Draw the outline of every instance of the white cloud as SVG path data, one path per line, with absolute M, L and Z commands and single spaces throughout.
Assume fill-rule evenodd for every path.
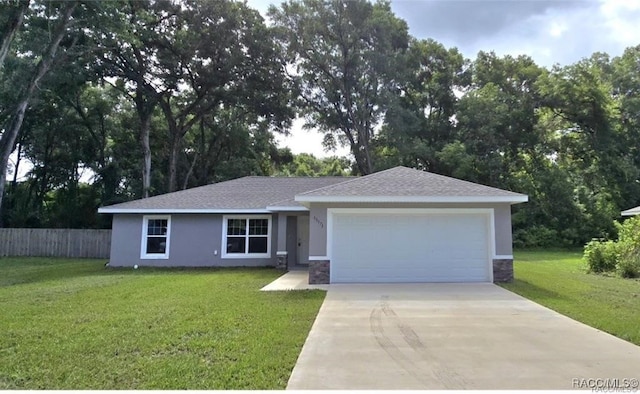
M 606 21 L 604 23 L 607 28 L 609 40 L 613 41 L 623 46 L 640 44 L 640 1 L 629 1 L 609 0 L 603 2 L 600 8 L 600 11 Z

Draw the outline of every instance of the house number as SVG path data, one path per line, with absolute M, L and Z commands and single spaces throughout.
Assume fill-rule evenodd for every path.
M 324 224 L 318 217 L 314 216 L 313 219 L 318 225 L 320 225 L 321 228 L 324 228 Z

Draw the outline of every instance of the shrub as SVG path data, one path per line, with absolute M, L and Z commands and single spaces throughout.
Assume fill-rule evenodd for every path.
M 619 260 L 616 266 L 616 271 L 618 275 L 624 278 L 635 278 L 640 277 L 640 253 L 637 251 L 633 251 L 632 253 L 628 253 L 622 256 Z
M 605 272 L 614 271 L 616 268 L 618 260 L 618 245 L 612 241 L 608 241 L 604 242 L 600 240 L 594 239 L 585 245 L 583 257 L 587 265 L 589 272 Z
M 542 226 L 535 225 L 529 228 L 516 230 L 513 235 L 514 239 L 514 246 L 521 248 L 527 248 L 546 247 L 559 246 L 558 234 L 555 230 Z
M 629 251 L 636 250 L 640 250 L 640 215 L 639 215 L 632 218 L 625 220 L 622 224 L 616 223 L 618 234 L 618 242 L 624 245 L 624 249 Z
M 635 278 L 640 277 L 640 215 L 622 222 L 622 224 L 616 223 L 618 234 L 618 242 L 605 241 L 594 239 L 585 245 L 583 258 L 587 264 L 588 272 L 605 272 L 614 271 L 620 276 L 624 278 Z

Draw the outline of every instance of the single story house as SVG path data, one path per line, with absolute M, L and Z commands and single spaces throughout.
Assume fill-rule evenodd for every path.
M 477 282 L 510 281 L 513 277 L 511 205 L 528 201 L 525 195 L 404 167 L 397 167 L 361 177 L 247 177 L 99 208 L 100 213 L 113 214 L 110 266 L 277 266 L 283 268 L 309 264 L 309 283 L 426 282 Z

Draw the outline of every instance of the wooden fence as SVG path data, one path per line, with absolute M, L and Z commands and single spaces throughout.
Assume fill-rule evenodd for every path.
M 35 256 L 81 258 L 108 258 L 110 253 L 111 230 L 75 229 L 48 229 L 14 228 L 1 228 L 0 233 L 0 256 Z

